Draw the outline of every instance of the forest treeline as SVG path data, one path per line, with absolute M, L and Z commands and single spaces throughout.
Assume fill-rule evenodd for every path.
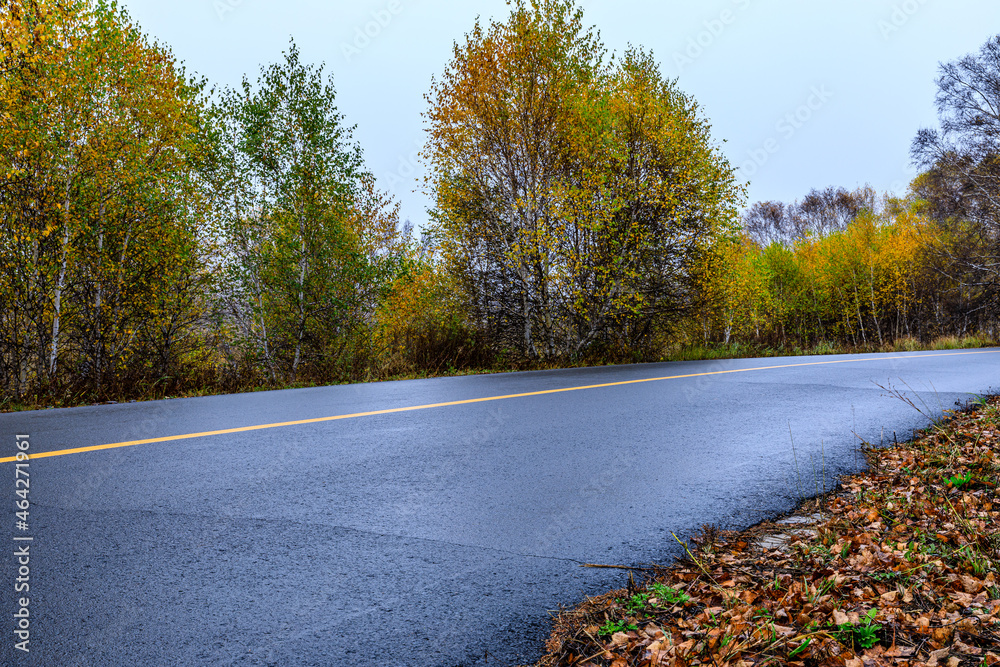
M 904 199 L 881 196 L 868 187 L 852 191 L 832 188 L 810 192 L 804 199 L 789 206 L 776 202 L 757 203 L 746 212 L 742 232 L 716 242 L 702 279 L 705 304 L 698 315 L 707 341 L 751 341 L 780 348 L 828 344 L 857 348 L 915 347 L 940 337 L 994 336 L 997 319 L 992 271 L 976 264 L 992 252 L 987 239 L 972 232 L 967 220 L 936 220 L 929 204 L 914 194 Z M 913 187 L 923 190 L 927 179 L 919 177 Z
M 477 23 L 460 43 L 427 95 L 426 186 L 434 204 L 419 241 L 368 168 L 348 122 L 337 110 L 333 81 L 323 67 L 303 63 L 293 41 L 281 60 L 234 88 L 216 89 L 185 71 L 166 47 L 149 39 L 119 6 L 97 0 L 13 0 L 0 7 L 0 405 L 66 403 L 373 379 L 467 369 L 502 369 L 664 359 L 683 346 L 748 344 L 777 349 L 878 349 L 925 344 L 941 336 L 995 336 L 1000 190 L 1000 36 L 987 42 L 980 52 L 941 67 L 937 101 L 941 128 L 917 132 L 912 157 L 922 170 L 904 199 L 864 189 L 817 189 L 795 203 L 762 202 L 745 209 L 745 185 L 721 152 L 700 105 L 663 75 L 652 54 L 638 47 L 611 57 L 572 0 L 516 0 L 506 22 Z

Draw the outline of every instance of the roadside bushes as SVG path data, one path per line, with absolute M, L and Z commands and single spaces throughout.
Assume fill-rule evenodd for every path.
M 434 373 L 449 369 L 488 368 L 494 365 L 495 357 L 483 334 L 471 326 L 459 300 L 452 279 L 437 266 L 425 260 L 416 260 L 391 284 L 387 296 L 376 311 L 372 338 L 375 362 L 374 373 L 383 376 L 419 373 Z

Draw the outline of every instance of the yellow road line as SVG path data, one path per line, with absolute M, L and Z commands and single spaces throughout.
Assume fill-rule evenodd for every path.
M 691 374 L 631 380 L 600 384 L 538 391 L 397 408 L 285 422 L 178 435 L 30 454 L 30 460 L 129 447 L 146 444 L 160 443 L 302 425 L 314 424 L 341 420 L 487 402 L 596 389 L 670 380 L 800 367 L 816 366 L 871 361 L 908 360 L 935 357 L 1000 353 L 1000 350 L 979 351 L 888 357 L 877 357 L 767 366 L 742 369 L 733 369 Z M 15 457 L 0 458 L 0 464 L 16 461 Z

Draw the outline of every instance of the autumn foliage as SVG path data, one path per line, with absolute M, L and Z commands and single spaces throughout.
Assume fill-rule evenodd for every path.
M 393 281 L 386 296 L 376 311 L 372 337 L 378 374 L 385 376 L 392 376 L 442 372 L 450 369 L 488 366 L 497 363 L 479 334 L 470 324 L 462 304 L 456 296 L 458 292 L 450 276 L 426 258 L 415 258 Z
M 199 84 L 188 79 L 166 50 L 146 40 L 123 13 L 106 4 L 39 2 L 13 3 L 0 16 L 0 117 L 0 266 L 0 371 L 3 395 L 14 398 L 45 388 L 67 388 L 114 395 L 125 387 L 169 376 L 192 343 L 188 324 L 202 294 L 204 252 L 196 228 L 204 205 L 194 178 L 200 123 Z
M 741 193 L 729 164 L 711 143 L 708 125 L 695 102 L 662 77 L 650 53 L 632 49 L 608 65 L 596 32 L 584 28 L 582 12 L 567 0 L 515 2 L 508 22 L 475 27 L 455 49 L 452 61 L 428 97 L 428 141 L 425 152 L 431 168 L 428 185 L 436 201 L 432 233 L 447 271 L 454 276 L 472 319 L 496 348 L 508 347 L 534 358 L 566 358 L 603 346 L 618 352 L 647 349 L 666 323 L 690 309 L 694 302 L 693 268 L 720 228 L 734 222 Z
M 805 229 L 800 235 L 763 245 L 745 233 L 731 235 L 714 246 L 701 276 L 705 302 L 691 333 L 711 341 L 751 340 L 778 347 L 811 346 L 824 341 L 857 347 L 880 347 L 902 339 L 926 340 L 953 332 L 968 334 L 990 325 L 989 316 L 975 316 L 971 292 L 949 274 L 945 253 L 955 245 L 955 238 L 925 214 L 920 200 L 877 199 L 873 199 L 872 208 L 860 208 L 838 228 L 822 232 Z
M 975 55 L 944 67 L 938 84 L 942 130 L 920 132 L 913 153 L 925 168 L 904 199 L 884 197 L 870 189 L 813 191 L 797 203 L 759 202 L 740 215 L 745 193 L 698 103 L 663 75 L 652 53 L 638 46 L 610 55 L 574 0 L 513 0 L 506 20 L 476 24 L 460 43 L 427 94 L 426 189 L 434 204 L 418 244 L 393 198 L 381 189 L 338 106 L 333 79 L 322 67 L 302 62 L 293 40 L 281 59 L 234 89 L 211 90 L 183 70 L 167 48 L 148 39 L 121 8 L 102 0 L 21 0 L 3 3 L 0 20 L 0 405 L 39 405 L 471 371 L 656 360 L 693 353 L 915 348 L 943 336 L 996 335 L 997 308 L 994 131 L 1000 43 L 992 39 Z

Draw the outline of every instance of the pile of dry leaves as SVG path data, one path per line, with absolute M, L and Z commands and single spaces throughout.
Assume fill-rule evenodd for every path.
M 845 479 L 839 492 L 813 501 L 801 511 L 813 514 L 810 528 L 787 531 L 788 525 L 768 524 L 738 535 L 707 529 L 675 567 L 657 571 L 648 582 L 604 595 L 560 615 L 540 666 L 603 667 L 705 665 L 742 667 L 769 665 L 870 667 L 874 665 L 985 666 L 1000 664 L 1000 587 L 996 579 L 1000 556 L 1000 497 L 1000 399 L 991 399 L 970 412 L 958 414 L 926 431 L 914 442 L 867 452 L 870 472 Z M 781 540 L 772 534 L 784 529 Z

